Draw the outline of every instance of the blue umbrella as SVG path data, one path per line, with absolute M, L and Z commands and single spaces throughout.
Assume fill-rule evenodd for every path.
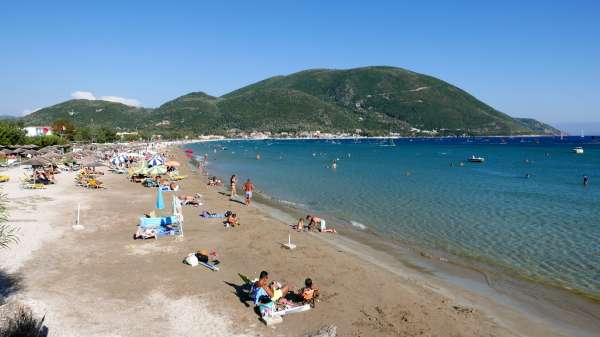
M 162 191 L 161 187 L 157 188 L 157 193 L 156 208 L 160 210 L 160 209 L 164 209 L 165 206 Z
M 148 161 L 148 166 L 151 167 L 159 165 L 163 165 L 164 163 L 164 159 L 158 156 L 156 156 L 152 158 Z

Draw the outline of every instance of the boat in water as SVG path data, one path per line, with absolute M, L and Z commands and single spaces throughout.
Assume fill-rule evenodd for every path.
M 584 151 L 583 147 L 576 147 L 572 149 L 573 153 L 578 154 L 583 154 L 584 152 Z
M 481 157 L 478 157 L 474 155 L 472 155 L 469 159 L 468 157 L 468 162 L 477 163 L 483 163 L 485 162 L 485 158 Z

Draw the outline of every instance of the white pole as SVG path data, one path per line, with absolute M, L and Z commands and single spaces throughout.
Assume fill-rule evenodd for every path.
M 290 246 L 291 248 L 291 235 L 289 232 L 288 237 L 288 243 Z
M 76 225 L 79 225 L 80 223 L 80 203 L 78 203 L 77 214 L 77 220 Z

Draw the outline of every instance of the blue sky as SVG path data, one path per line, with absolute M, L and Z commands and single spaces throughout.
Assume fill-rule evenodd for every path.
M 462 88 L 494 107 L 513 116 L 528 116 L 551 122 L 575 122 L 600 121 L 600 1 L 236 1 L 6 1 L 0 7 L 0 114 L 19 114 L 70 99 L 75 92 L 97 98 L 128 99 L 127 103 L 153 107 L 191 91 L 204 91 L 210 94 L 219 95 L 270 76 L 290 73 L 309 68 L 347 68 L 370 65 L 386 65 L 397 66 L 438 77 Z

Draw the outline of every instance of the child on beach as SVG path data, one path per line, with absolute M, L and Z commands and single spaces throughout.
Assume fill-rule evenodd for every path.
M 304 304 L 310 304 L 313 308 L 315 305 L 315 300 L 318 298 L 319 294 L 319 289 L 315 287 L 311 278 L 307 278 L 305 281 L 305 286 L 298 295 L 302 298 Z
M 299 218 L 299 220 L 297 224 L 293 226 L 291 227 L 299 232 L 303 231 L 304 227 L 304 220 L 303 218 Z
M 233 213 L 232 213 L 227 216 L 225 224 L 226 224 L 226 227 L 235 227 L 240 225 L 238 221 L 239 221 L 237 214 Z

